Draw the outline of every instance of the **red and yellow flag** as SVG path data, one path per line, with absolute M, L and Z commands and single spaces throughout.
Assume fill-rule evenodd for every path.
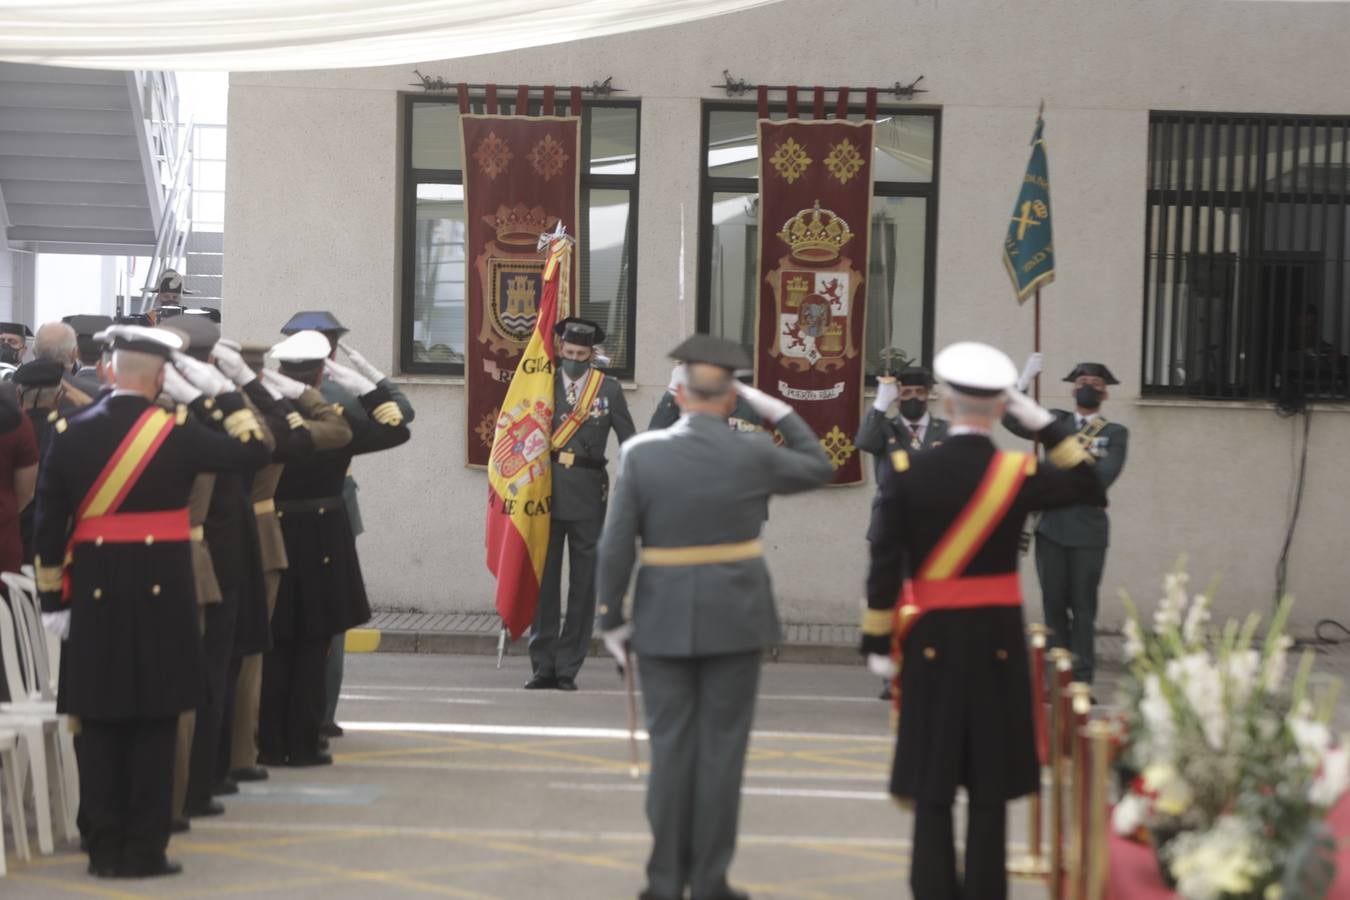
M 543 287 L 534 329 L 518 363 L 498 415 L 488 468 L 489 492 L 486 525 L 487 566 L 497 579 L 496 608 L 513 640 L 530 627 L 535 611 L 549 541 L 551 490 L 550 438 L 552 426 L 555 358 L 553 329 L 561 311 L 568 309 L 572 240 L 561 236 L 552 242 L 543 274 Z

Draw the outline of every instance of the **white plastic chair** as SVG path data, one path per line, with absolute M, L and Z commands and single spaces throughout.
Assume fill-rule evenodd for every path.
M 20 772 L 21 767 L 19 757 L 20 739 L 15 731 L 7 729 L 0 729 L 0 820 L 3 816 L 4 800 L 8 801 L 9 819 L 15 843 L 16 857 L 23 862 L 31 859 L 31 851 L 27 834 L 27 825 Z M 3 821 L 0 821 L 0 877 L 6 874 Z
M 19 739 L 20 749 L 14 770 L 18 776 L 20 804 L 24 798 L 23 786 L 31 779 L 34 809 L 37 822 L 39 851 L 46 856 L 54 852 L 51 795 L 55 789 L 63 834 L 68 839 L 73 837 L 75 829 L 66 789 L 67 781 L 62 749 L 62 732 L 69 738 L 69 731 L 55 711 L 54 704 L 30 699 L 0 704 L 0 729 L 13 730 Z M 9 604 L 0 601 L 0 658 L 11 696 L 31 697 L 18 650 L 18 626 Z M 49 754 L 58 771 L 55 779 L 49 779 L 48 769 Z

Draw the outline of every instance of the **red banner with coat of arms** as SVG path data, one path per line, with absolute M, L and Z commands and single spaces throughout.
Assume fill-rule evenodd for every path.
M 543 286 L 542 276 L 549 249 L 538 246 L 541 233 L 553 231 L 560 219 L 568 234 L 577 235 L 580 161 L 580 119 L 573 117 L 462 114 L 460 118 L 463 146 L 466 229 L 466 464 L 481 467 L 489 464 L 499 410 L 518 363 L 535 329 Z M 577 265 L 572 265 L 569 284 L 559 292 L 565 304 L 577 296 Z M 574 308 L 565 305 L 557 311 L 559 318 L 574 314 Z
M 759 121 L 760 194 L 759 213 L 759 281 L 755 379 L 757 387 L 788 402 L 816 431 L 836 471 L 835 485 L 859 484 L 864 480 L 861 455 L 852 442 L 861 421 L 864 375 L 865 276 L 868 270 L 874 130 L 872 121 L 820 120 Z

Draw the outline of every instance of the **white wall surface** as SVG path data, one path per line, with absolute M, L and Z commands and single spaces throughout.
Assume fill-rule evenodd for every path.
M 1268 407 L 1149 401 L 1139 397 L 1146 141 L 1149 110 L 1350 114 L 1350 84 L 1344 77 L 1343 36 L 1350 31 L 1350 5 L 1267 2 L 914 2 L 850 0 L 831 5 L 791 0 L 775 6 L 693 25 L 500 56 L 418 64 L 421 71 L 455 82 L 587 83 L 608 76 L 642 102 L 636 389 L 628 395 L 636 419 L 646 421 L 668 377 L 666 351 L 693 328 L 701 99 L 725 99 L 710 86 L 724 68 L 755 82 L 867 86 L 924 78 L 921 102 L 943 108 L 937 246 L 936 344 L 962 339 L 991 340 L 1019 359 L 1031 345 L 1031 309 L 1015 305 L 999 255 L 1007 216 L 1025 164 L 1036 105 L 1045 98 L 1059 278 L 1045 293 L 1044 336 L 1049 375 L 1057 377 L 1082 358 L 1102 359 L 1122 378 L 1104 412 L 1132 429 L 1129 464 L 1111 496 L 1114 539 L 1103 587 L 1103 624 L 1119 622 L 1118 585 L 1151 604 L 1161 573 L 1185 550 L 1197 582 L 1221 575 L 1220 610 L 1268 609 L 1290 502 L 1298 427 Z M 234 75 L 230 87 L 226 250 L 227 334 L 270 340 L 291 312 L 304 308 L 334 309 L 374 364 L 391 370 L 398 350 L 399 95 L 411 80 L 408 68 Z M 483 473 L 463 468 L 463 386 L 457 378 L 402 378 L 418 413 L 410 446 L 356 462 L 367 531 L 361 542 L 363 565 L 374 602 L 436 610 L 489 610 L 493 585 L 482 564 Z M 792 621 L 853 622 L 862 588 L 869 487 L 836 489 L 774 502 L 766 536 L 784 615 Z M 1350 440 L 1350 414 L 1334 408 L 1314 412 L 1306 498 L 1291 560 L 1290 586 L 1300 597 L 1294 623 L 1305 631 L 1322 616 L 1350 616 L 1350 542 L 1345 538 L 1350 471 L 1339 459 Z M 682 243 L 688 297 L 676 303 L 677 268 Z M 1045 385 L 1047 403 L 1066 404 L 1067 392 L 1051 377 Z M 1034 571 L 1026 565 L 1028 608 L 1039 609 Z

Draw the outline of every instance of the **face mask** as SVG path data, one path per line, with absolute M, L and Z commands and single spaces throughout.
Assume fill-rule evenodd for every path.
M 921 419 L 927 410 L 927 401 L 917 398 L 911 398 L 900 401 L 899 408 L 901 415 L 906 419 L 912 422 L 916 422 Z
M 1094 387 L 1086 384 L 1077 387 L 1074 394 L 1075 400 L 1078 406 L 1085 409 L 1095 409 L 1099 407 L 1101 403 L 1101 393 Z
M 574 381 L 583 376 L 590 367 L 590 362 L 586 360 L 564 359 L 561 362 L 561 367 L 564 374 L 570 379 Z
M 17 349 L 6 343 L 0 345 L 0 363 L 8 364 L 18 366 L 22 356 L 22 351 Z

